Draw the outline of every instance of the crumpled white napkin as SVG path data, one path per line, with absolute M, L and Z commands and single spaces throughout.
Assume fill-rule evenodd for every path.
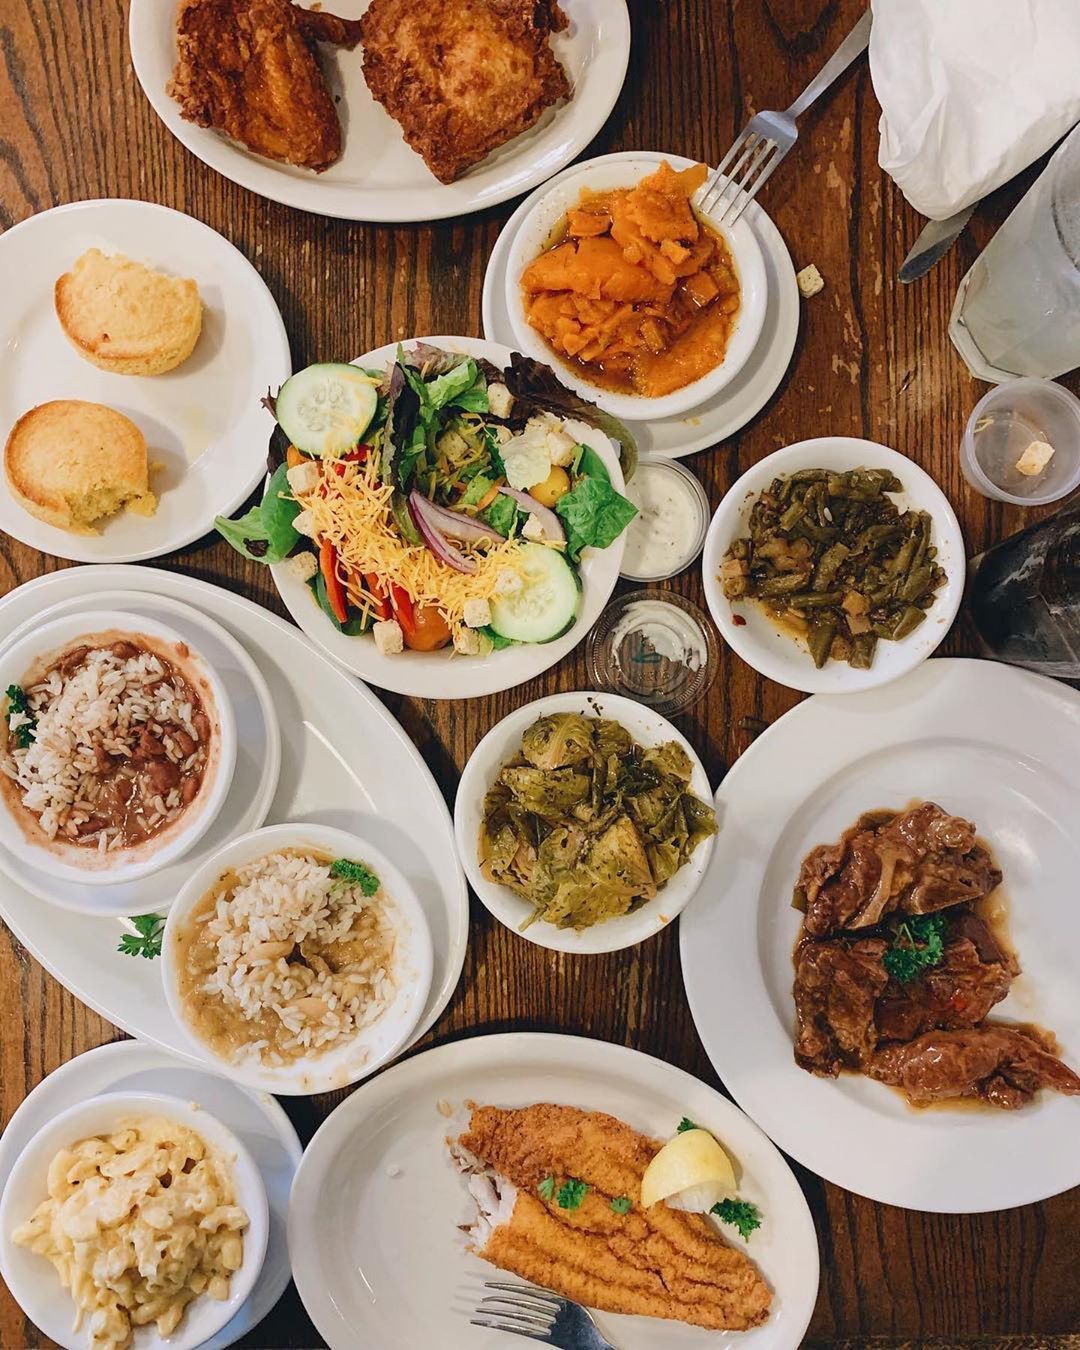
M 1080 0 L 873 0 L 873 24 L 869 53 L 871 76 L 881 107 L 879 162 L 919 213 L 941 220 L 985 196 L 1035 160 L 1080 119 Z

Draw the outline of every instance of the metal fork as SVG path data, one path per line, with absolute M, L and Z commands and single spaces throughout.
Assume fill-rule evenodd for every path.
M 720 224 L 732 226 L 798 139 L 796 120 L 868 46 L 872 21 L 871 13 L 868 9 L 820 72 L 785 112 L 767 110 L 752 117 L 708 181 L 697 204 L 700 210 L 718 219 Z
M 470 1324 L 515 1334 L 565 1350 L 616 1350 L 601 1334 L 588 1311 L 580 1305 L 541 1288 L 517 1282 L 485 1281 L 484 1287 L 495 1292 L 482 1299 Z

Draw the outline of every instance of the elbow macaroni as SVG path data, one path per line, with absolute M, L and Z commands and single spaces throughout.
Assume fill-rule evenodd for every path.
M 225 1158 L 190 1128 L 157 1116 L 127 1121 L 114 1134 L 84 1139 L 56 1154 L 48 1172 L 48 1198 L 12 1235 L 14 1241 L 51 1261 L 76 1304 L 75 1330 L 89 1317 L 89 1350 L 122 1350 L 131 1345 L 134 1328 L 154 1322 L 160 1335 L 169 1336 L 181 1321 L 187 1304 L 201 1293 L 222 1301 L 228 1297 L 230 1276 L 242 1263 L 247 1214 L 236 1204 L 232 1178 Z

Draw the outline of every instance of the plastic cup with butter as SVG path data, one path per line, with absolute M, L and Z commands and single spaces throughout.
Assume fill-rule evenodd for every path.
M 1080 483 L 1080 400 L 1061 385 L 1048 379 L 1017 378 L 993 387 L 976 405 L 967 424 L 961 448 L 961 469 L 968 482 L 986 497 L 1022 506 L 1044 505 L 1070 495 Z
M 661 455 L 642 453 L 634 474 L 626 485 L 625 494 L 638 509 L 638 514 L 628 527 L 621 574 L 626 579 L 642 582 L 656 582 L 678 575 L 695 561 L 702 549 L 711 514 L 708 498 L 697 478 L 676 461 Z
M 709 618 L 697 605 L 672 591 L 645 588 L 627 593 L 611 603 L 589 633 L 586 648 L 587 669 L 593 688 L 633 698 L 668 718 L 685 710 L 704 697 L 718 672 L 718 636 Z

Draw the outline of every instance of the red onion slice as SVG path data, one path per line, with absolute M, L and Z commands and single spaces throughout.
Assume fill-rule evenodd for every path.
M 467 574 L 472 574 L 478 569 L 475 561 L 467 557 L 446 538 L 440 530 L 429 510 L 433 504 L 414 488 L 408 499 L 410 512 L 415 523 L 430 550 L 443 562 L 454 570 Z
M 558 516 L 526 492 L 506 486 L 500 486 L 498 491 L 514 500 L 519 507 L 536 518 L 540 524 L 543 538 L 554 543 L 564 543 L 566 539 L 565 530 Z
M 501 542 L 503 538 L 496 530 L 471 516 L 442 506 L 426 498 L 422 498 L 425 510 L 429 518 L 446 537 L 464 542 L 473 542 L 483 539 Z

